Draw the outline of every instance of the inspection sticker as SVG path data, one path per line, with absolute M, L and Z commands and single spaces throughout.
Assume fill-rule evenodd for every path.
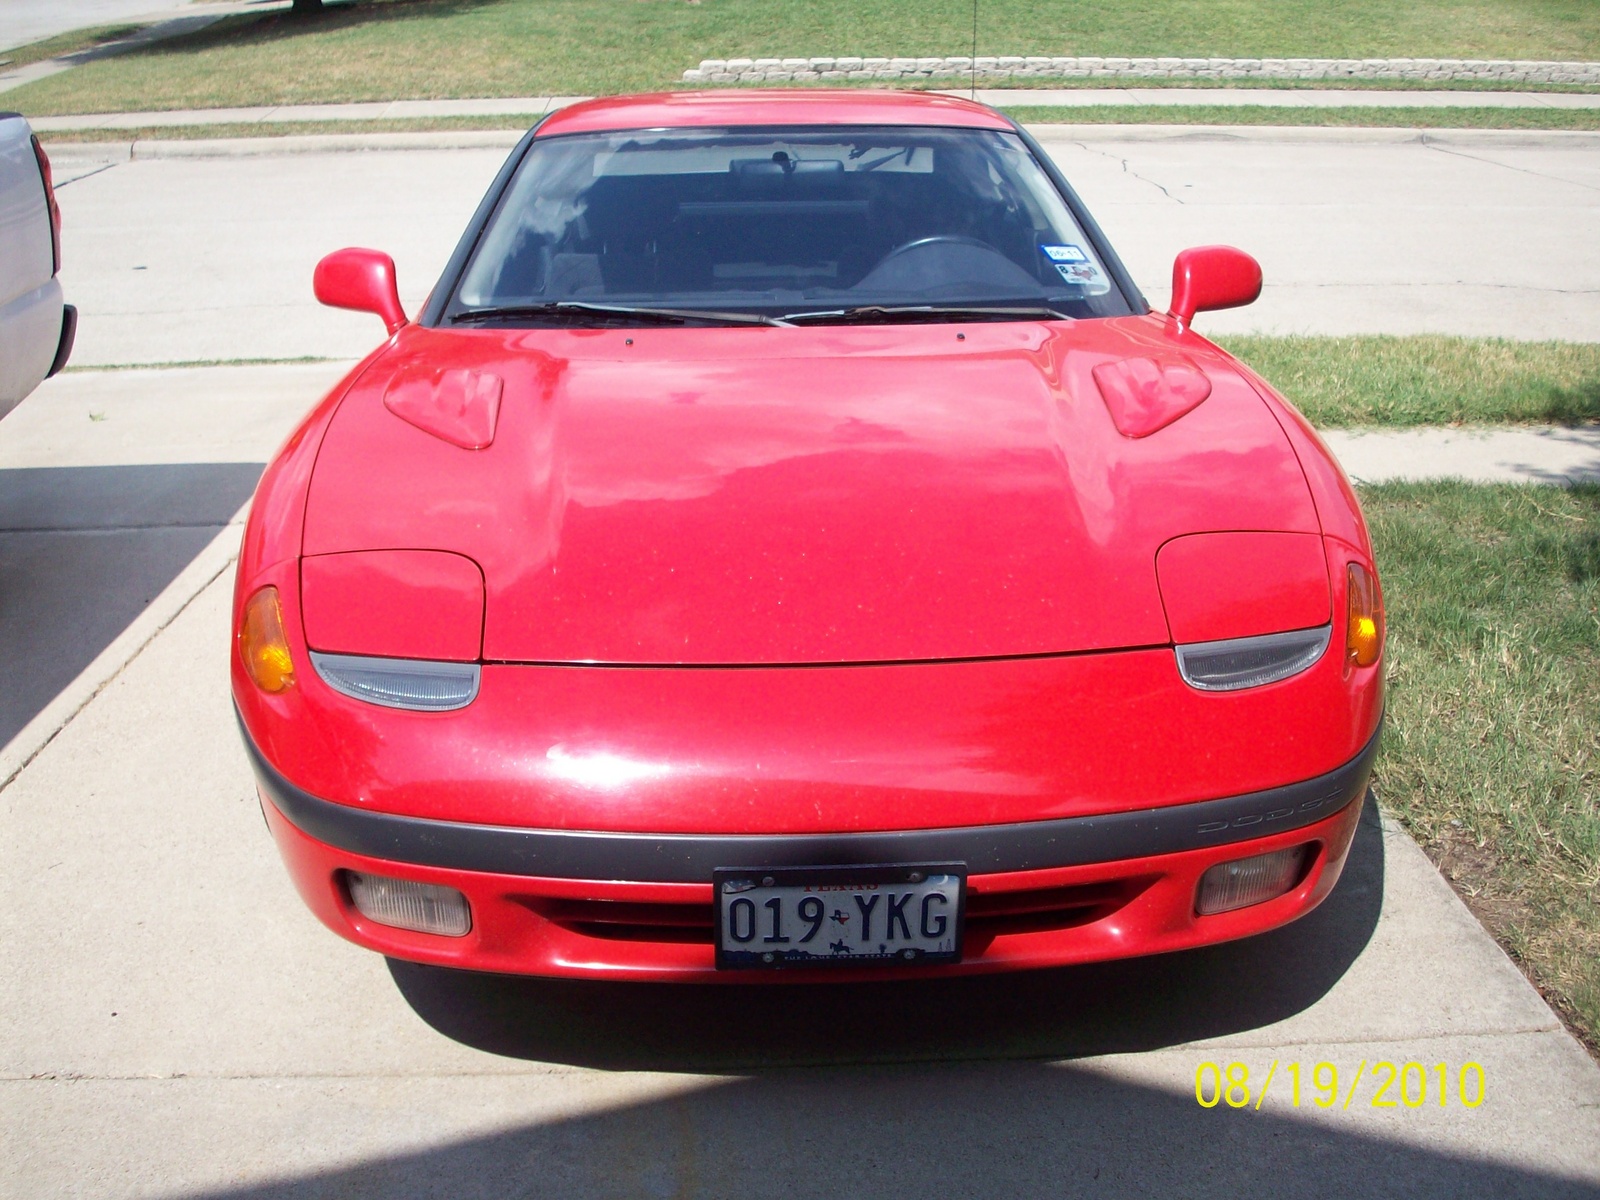
M 1076 264 L 1060 263 L 1055 264 L 1055 268 L 1065 282 L 1082 287 L 1087 295 L 1101 295 L 1110 291 L 1110 283 L 1102 272 L 1092 263 L 1085 262 Z
M 1041 250 L 1053 263 L 1079 263 L 1088 261 L 1088 255 L 1077 245 L 1068 244 L 1066 245 L 1040 245 Z

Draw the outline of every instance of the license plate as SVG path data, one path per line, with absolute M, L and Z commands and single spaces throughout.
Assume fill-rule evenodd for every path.
M 960 863 L 883 866 L 761 869 L 717 869 L 714 873 L 717 916 L 717 965 L 718 969 L 777 968 L 809 966 L 922 965 L 960 961 L 966 868 Z

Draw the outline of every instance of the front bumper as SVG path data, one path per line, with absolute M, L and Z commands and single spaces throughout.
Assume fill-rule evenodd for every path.
M 484 971 L 537 975 L 692 981 L 901 977 L 1054 966 L 1171 951 L 1261 933 L 1307 914 L 1333 889 L 1349 851 L 1378 744 L 1377 733 L 1353 759 L 1322 776 L 1270 790 L 1187 804 L 1066 819 L 956 828 L 822 835 L 660 835 L 528 829 L 399 816 L 322 800 L 293 785 L 265 759 L 245 731 L 268 822 L 303 899 L 329 927 L 359 944 L 397 958 Z M 814 866 L 961 860 L 970 869 L 963 962 L 934 968 L 718 973 L 713 963 L 711 870 L 718 866 Z M 411 932 L 374 923 L 352 908 L 342 877 L 349 870 L 450 886 L 466 894 L 474 917 L 471 931 L 459 939 Z M 1248 908 L 1206 917 L 1194 912 L 1200 875 L 1218 863 L 1298 845 L 1310 846 L 1301 880 L 1286 895 Z

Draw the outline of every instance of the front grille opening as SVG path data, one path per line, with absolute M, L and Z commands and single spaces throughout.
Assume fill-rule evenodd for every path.
M 981 947 L 996 936 L 1064 930 L 1090 924 L 1115 913 L 1154 883 L 1154 875 L 1083 885 L 991 893 L 968 892 L 966 908 L 966 935 Z M 634 902 L 530 897 L 522 901 L 542 917 L 579 936 L 614 941 L 712 945 L 715 934 L 714 908 L 709 903 Z
M 650 903 L 537 898 L 526 903 L 549 921 L 581 936 L 618 941 L 711 945 L 714 939 L 714 913 L 711 904 Z
M 1154 882 L 1155 877 L 1138 877 L 1099 883 L 1030 890 L 989 893 L 968 893 L 966 913 L 966 930 L 969 936 L 993 937 L 997 936 L 1063 930 L 1090 924 L 1111 915 L 1133 900 Z

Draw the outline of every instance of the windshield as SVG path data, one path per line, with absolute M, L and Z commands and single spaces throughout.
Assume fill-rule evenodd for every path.
M 1057 190 L 1017 134 L 997 131 L 931 128 L 825 127 L 766 130 L 687 129 L 583 134 L 535 140 L 492 217 L 444 315 L 446 321 L 605 323 L 631 307 L 656 309 L 655 320 L 794 318 L 811 322 L 1034 315 L 1082 317 L 1126 315 L 1130 308 Z

